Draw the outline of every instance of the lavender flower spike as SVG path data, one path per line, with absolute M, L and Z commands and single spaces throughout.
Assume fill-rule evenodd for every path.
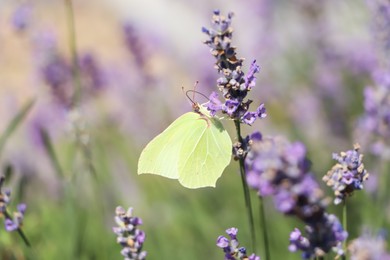
M 253 254 L 248 257 L 246 252 L 246 248 L 242 247 L 239 247 L 239 243 L 237 237 L 238 229 L 233 227 L 228 229 L 227 228 L 226 233 L 230 236 L 230 240 L 227 238 L 223 236 L 218 236 L 216 245 L 221 248 L 222 248 L 225 254 L 225 260 L 238 260 L 236 259 L 245 260 L 260 260 L 260 257 L 254 254 Z
M 310 170 L 310 163 L 306 156 L 306 150 L 303 144 L 298 142 L 291 143 L 282 138 L 259 138 L 252 138 L 250 145 L 250 150 L 245 159 L 245 164 L 247 171 L 247 181 L 249 186 L 257 190 L 260 196 L 273 196 L 275 206 L 278 210 L 287 215 L 294 215 L 300 219 L 306 224 L 305 231 L 306 237 L 296 228 L 290 235 L 290 243 L 289 250 L 294 252 L 299 250 L 303 252 L 303 258 L 308 259 L 314 256 L 323 256 L 332 250 L 341 255 L 344 253 L 341 246 L 347 235 L 336 216 L 326 213 L 326 207 L 328 202 Z
M 340 154 L 333 154 L 333 158 L 339 162 L 332 167 L 332 168 L 323 178 L 327 185 L 332 187 L 333 190 L 336 197 L 334 201 L 335 205 L 341 203 L 344 199 L 352 194 L 354 190 L 359 190 L 363 189 L 363 182 L 368 179 L 369 174 L 364 167 L 364 165 L 362 162 L 363 155 L 359 153 L 360 146 L 357 144 L 354 145 L 354 150 L 349 150 L 345 152 L 341 152 Z
M 232 34 L 233 30 L 231 26 L 232 13 L 229 13 L 227 17 L 223 16 L 218 10 L 213 12 L 212 29 L 202 28 L 202 31 L 210 37 L 204 43 L 211 48 L 211 53 L 216 59 L 215 66 L 221 76 L 217 81 L 218 88 L 222 93 L 225 101 L 222 107 L 222 112 L 226 114 L 232 119 L 242 123 L 250 125 L 254 123 L 257 118 L 264 118 L 266 115 L 262 105 L 262 109 L 255 112 L 249 112 L 249 107 L 252 102 L 251 100 L 244 100 L 250 90 L 254 87 L 256 82 L 255 73 L 259 72 L 259 67 L 254 60 L 247 75 L 242 71 L 242 67 L 244 59 L 237 57 L 236 48 L 231 45 Z M 221 102 L 213 95 L 213 99 L 208 107 L 213 116 L 216 110 L 214 104 L 216 104 L 218 109 Z
M 4 223 L 5 229 L 9 232 L 17 230 L 22 226 L 25 212 L 27 206 L 24 204 L 19 204 L 17 207 L 17 211 L 13 213 L 13 219 L 7 211 L 7 208 L 11 200 L 10 195 L 11 197 L 11 190 L 7 189 L 3 191 L 2 188 L 3 185 L 6 177 L 2 176 L 0 178 L 0 215 L 5 217 Z
M 126 211 L 123 207 L 119 206 L 116 209 L 116 213 L 115 220 L 118 226 L 113 228 L 113 232 L 117 234 L 117 241 L 123 248 L 120 253 L 125 257 L 124 260 L 144 260 L 147 254 L 146 251 L 142 251 L 142 247 L 146 237 L 144 232 L 138 229 L 137 226 L 142 224 L 142 220 L 137 217 L 133 217 L 132 210 L 134 209 L 130 208 Z

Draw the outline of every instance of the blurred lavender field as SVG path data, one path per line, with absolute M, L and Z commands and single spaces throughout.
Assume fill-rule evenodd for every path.
M 217 80 L 220 76 L 214 68 L 215 61 L 204 41 L 208 39 L 201 29 L 209 26 L 212 12 L 218 8 L 224 15 L 232 11 L 233 45 L 239 57 L 245 57 L 242 71 L 248 71 L 254 59 L 260 67 L 255 86 L 248 95 L 255 107 L 264 102 L 268 117 L 242 127 L 243 137 L 259 130 L 265 136 L 283 136 L 293 144 L 284 141 L 266 149 L 273 156 L 284 149 L 302 149 L 292 142 L 298 141 L 306 147 L 303 152 L 311 161 L 311 174 L 319 183 L 318 189 L 333 202 L 332 184 L 321 181 L 324 175 L 333 176 L 335 160 L 341 165 L 346 159 L 342 155 L 332 156 L 360 144 L 354 151 L 364 154 L 364 165 L 370 175 L 362 191 L 357 191 L 348 200 L 348 259 L 390 259 L 385 251 L 390 220 L 389 194 L 387 190 L 390 153 L 390 2 L 383 0 L 322 0 L 170 1 L 166 0 L 132 1 L 123 0 L 73 1 L 76 45 L 72 50 L 71 17 L 65 1 L 20 1 L 0 0 L 0 164 L 2 174 L 7 176 L 4 186 L 11 189 L 11 212 L 22 202 L 27 205 L 22 228 L 33 247 L 26 247 L 17 232 L 0 232 L 0 259 L 123 259 L 113 231 L 115 210 L 118 205 L 134 208 L 134 214 L 143 219 L 141 229 L 147 234 L 144 246 L 148 259 L 223 259 L 223 253 L 216 245 L 217 237 L 233 226 L 238 228 L 240 243 L 250 248 L 250 237 L 237 162 L 232 161 L 217 183 L 217 187 L 192 190 L 182 187 L 178 182 L 152 175 L 137 175 L 137 161 L 144 146 L 180 115 L 193 109 L 182 88 L 189 91 L 198 80 L 196 90 L 207 96 L 217 89 Z M 290 233 L 296 228 L 303 229 L 304 225 L 298 218 L 291 218 L 281 214 L 277 200 L 264 197 L 265 207 L 272 259 L 302 259 L 301 253 L 291 253 Z M 257 232 L 261 230 L 256 198 L 261 189 L 251 191 Z M 10 124 L 23 109 L 28 112 L 7 136 Z M 342 208 L 330 202 L 327 211 L 341 218 Z M 224 125 L 235 143 L 234 125 L 224 121 Z M 375 258 L 365 258 L 360 249 L 379 252 Z M 264 247 L 258 234 L 258 254 L 264 259 Z M 208 101 L 199 95 L 196 100 L 201 103 Z M 330 253 L 324 259 L 333 259 L 335 253 Z

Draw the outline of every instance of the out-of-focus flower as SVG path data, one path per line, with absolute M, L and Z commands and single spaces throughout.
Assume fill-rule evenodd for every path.
M 358 238 L 351 241 L 348 247 L 348 251 L 350 252 L 350 260 L 366 260 L 368 259 L 373 260 L 390 260 L 390 254 L 386 250 L 386 241 L 384 237 L 380 235 L 375 236 L 369 233 L 370 232 L 366 232 Z
M 32 7 L 31 3 L 26 2 L 19 5 L 14 11 L 11 17 L 11 23 L 15 30 L 18 31 L 22 31 L 26 30 L 26 29 L 31 22 L 32 12 Z
M 17 207 L 17 212 L 15 212 L 13 213 L 13 217 L 12 219 L 8 218 L 5 219 L 5 223 L 4 221 L 6 231 L 10 232 L 18 229 L 22 226 L 24 217 L 25 211 L 27 207 L 26 204 L 19 204 Z
M 246 248 L 244 247 L 239 247 L 239 242 L 237 238 L 238 229 L 233 227 L 228 229 L 227 228 L 226 233 L 230 236 L 230 240 L 227 238 L 223 236 L 218 236 L 216 245 L 221 248 L 222 248 L 225 254 L 225 260 L 238 260 L 236 259 L 245 260 L 260 260 L 260 257 L 253 254 L 248 257 L 246 252 Z
M 388 151 L 390 147 L 389 139 L 390 137 L 390 74 L 387 72 L 378 70 L 374 75 L 375 87 L 366 87 L 364 91 L 364 106 L 365 112 L 359 121 L 357 130 L 365 145 L 371 144 L 370 151 L 384 159 L 389 159 L 390 157 Z
M 129 52 L 133 55 L 137 65 L 141 67 L 144 67 L 146 62 L 146 56 L 145 49 L 143 46 L 142 42 L 135 29 L 130 23 L 127 23 L 123 25 L 123 32 L 124 42 Z
M 367 3 L 371 10 L 372 15 L 373 27 L 373 34 L 376 39 L 375 43 L 380 46 L 380 51 L 382 52 L 382 56 L 387 58 L 382 60 L 389 65 L 388 60 L 390 56 L 390 32 L 389 28 L 390 24 L 390 3 L 386 0 L 366 0 Z
M 247 156 L 245 162 L 246 164 L 248 185 L 258 191 L 259 195 L 264 196 L 273 196 L 275 206 L 282 212 L 289 215 L 295 215 L 307 222 L 321 214 L 326 206 L 327 202 L 318 184 L 310 171 L 310 163 L 306 157 L 306 150 L 303 144 L 298 142 L 292 144 L 282 138 L 264 138 L 260 141 L 256 141 L 252 143 L 250 151 Z
M 246 157 L 245 162 L 247 173 L 247 179 L 248 185 L 258 191 L 260 196 L 273 196 L 275 206 L 278 210 L 287 215 L 294 215 L 303 221 L 306 225 L 305 231 L 307 238 L 303 237 L 300 231 L 296 229 L 290 234 L 290 251 L 302 250 L 305 258 L 323 255 L 331 250 L 335 250 L 340 255 L 344 253 L 341 249 L 341 243 L 347 238 L 347 233 L 343 229 L 337 217 L 326 213 L 326 209 L 328 202 L 310 170 L 310 163 L 306 157 L 306 150 L 303 144 L 298 142 L 294 143 L 290 143 L 286 140 L 282 138 L 257 138 L 252 140 L 249 151 Z
M 120 253 L 125 257 L 124 260 L 141 260 L 145 259 L 147 254 L 146 251 L 142 251 L 142 247 L 146 237 L 145 233 L 136 227 L 142 224 L 142 219 L 133 216 L 133 208 L 129 208 L 127 211 L 122 207 L 118 206 L 116 209 L 116 213 L 115 220 L 118 226 L 113 228 L 113 232 L 117 235 L 117 241 L 123 248 Z
M 83 80 L 83 87 L 85 87 L 89 89 L 90 90 L 99 90 L 105 86 L 106 84 L 106 78 L 104 72 L 95 56 L 90 53 L 83 53 L 80 59 L 80 67 L 82 74 Z
M 327 185 L 332 187 L 335 192 L 335 197 L 334 203 L 338 204 L 345 200 L 345 198 L 351 195 L 354 190 L 359 190 L 363 189 L 363 182 L 366 181 L 369 175 L 365 168 L 362 162 L 363 155 L 359 153 L 360 146 L 356 143 L 353 150 L 349 150 L 345 152 L 341 152 L 340 154 L 333 153 L 333 159 L 339 162 L 333 166 L 327 173 L 323 178 Z
M 252 102 L 251 100 L 244 101 L 247 94 L 255 85 L 256 81 L 255 73 L 259 72 L 259 66 L 253 61 L 247 75 L 241 70 L 244 59 L 240 59 L 236 57 L 236 48 L 231 46 L 232 34 L 233 30 L 230 25 L 233 14 L 229 13 L 227 17 L 222 16 L 217 9 L 214 13 L 212 21 L 212 29 L 202 28 L 202 31 L 210 37 L 205 43 L 211 48 L 211 54 L 217 59 L 216 66 L 218 72 L 222 75 L 217 81 L 218 87 L 225 99 L 225 103 L 220 107 L 220 101 L 217 101 L 217 97 L 214 93 L 209 98 L 214 100 L 208 104 L 208 108 L 213 116 L 218 111 L 228 114 L 230 118 L 249 125 L 253 124 L 257 118 L 264 118 L 266 115 L 263 103 L 255 112 L 248 112 L 249 106 Z
M 307 237 L 302 236 L 301 232 L 296 227 L 290 235 L 290 243 L 289 250 L 292 252 L 299 250 L 303 251 L 302 257 L 305 259 L 310 259 L 313 255 L 318 257 L 323 256 L 328 252 L 332 250 L 338 255 L 343 255 L 342 243 L 348 236 L 347 232 L 343 229 L 341 224 L 338 219 L 335 215 L 325 213 L 322 215 L 322 219 L 316 222 L 315 225 L 306 225 L 305 230 Z

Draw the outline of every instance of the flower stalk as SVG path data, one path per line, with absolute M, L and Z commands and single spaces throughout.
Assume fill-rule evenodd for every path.
M 248 185 L 246 181 L 246 177 L 245 166 L 244 164 L 245 158 L 240 158 L 239 161 L 240 174 L 242 182 L 245 203 L 251 235 L 252 248 L 256 253 L 256 240 L 254 224 L 253 212 L 251 204 L 251 200 Z M 241 135 L 240 122 L 236 120 L 235 122 L 237 137 L 237 138 L 241 144 L 243 140 L 243 139 Z

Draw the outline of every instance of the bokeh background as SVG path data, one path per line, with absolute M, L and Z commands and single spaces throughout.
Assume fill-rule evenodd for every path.
M 208 96 L 216 87 L 217 72 L 208 47 L 201 42 L 208 37 L 201 32 L 201 26 L 209 27 L 213 9 L 220 9 L 223 13 L 234 12 L 233 25 L 234 30 L 233 43 L 237 48 L 238 56 L 246 59 L 244 69 L 255 59 L 261 68 L 256 86 L 250 94 L 255 104 L 266 103 L 268 117 L 242 129 L 245 135 L 257 130 L 266 135 L 283 135 L 293 141 L 302 141 L 306 146 L 318 181 L 333 165 L 331 153 L 351 149 L 354 142 L 360 142 L 367 157 L 366 168 L 373 173 L 365 190 L 353 197 L 350 207 L 350 238 L 358 236 L 364 227 L 379 229 L 374 216 L 386 214 L 387 208 L 376 209 L 373 204 L 379 173 L 376 162 L 386 160 L 374 153 L 359 131 L 359 122 L 364 114 L 364 87 L 374 84 L 373 76 L 378 68 L 387 66 L 388 36 L 386 15 L 377 11 L 377 1 L 345 0 L 268 0 L 222 1 L 212 0 L 190 1 L 164 0 L 93 0 L 74 1 L 75 28 L 81 80 L 80 98 L 76 109 L 70 109 L 75 86 L 72 76 L 72 59 L 68 19 L 64 1 L 30 1 L 0 0 L 0 133 L 4 131 L 14 117 L 29 101 L 36 100 L 31 110 L 0 150 L 0 165 L 3 171 L 12 173 L 6 186 L 11 187 L 13 205 L 24 201 L 28 206 L 23 229 L 33 245 L 33 249 L 26 249 L 17 233 L 0 232 L 0 259 L 121 259 L 120 248 L 112 229 L 115 206 L 134 207 L 134 213 L 143 219 L 142 229 L 147 233 L 144 249 L 148 251 L 148 259 L 223 259 L 223 253 L 215 245 L 217 237 L 231 226 L 239 228 L 239 240 L 249 251 L 250 237 L 237 163 L 233 161 L 214 188 L 191 190 L 181 187 L 178 182 L 151 175 L 137 176 L 137 160 L 144 146 L 181 114 L 191 110 L 191 105 L 181 89 L 191 89 L 198 80 L 197 90 Z M 266 199 L 266 210 L 274 259 L 300 259 L 300 253 L 288 253 L 289 234 L 293 228 L 304 226 L 293 218 L 286 217 L 275 210 L 272 200 Z M 233 126 L 225 121 L 225 125 L 234 140 Z M 259 244 L 261 254 L 258 214 L 255 209 Z M 340 208 L 331 206 L 329 211 L 339 215 Z M 325 192 L 331 196 L 332 192 L 322 182 Z M 257 208 L 256 195 L 253 191 L 253 205 Z

